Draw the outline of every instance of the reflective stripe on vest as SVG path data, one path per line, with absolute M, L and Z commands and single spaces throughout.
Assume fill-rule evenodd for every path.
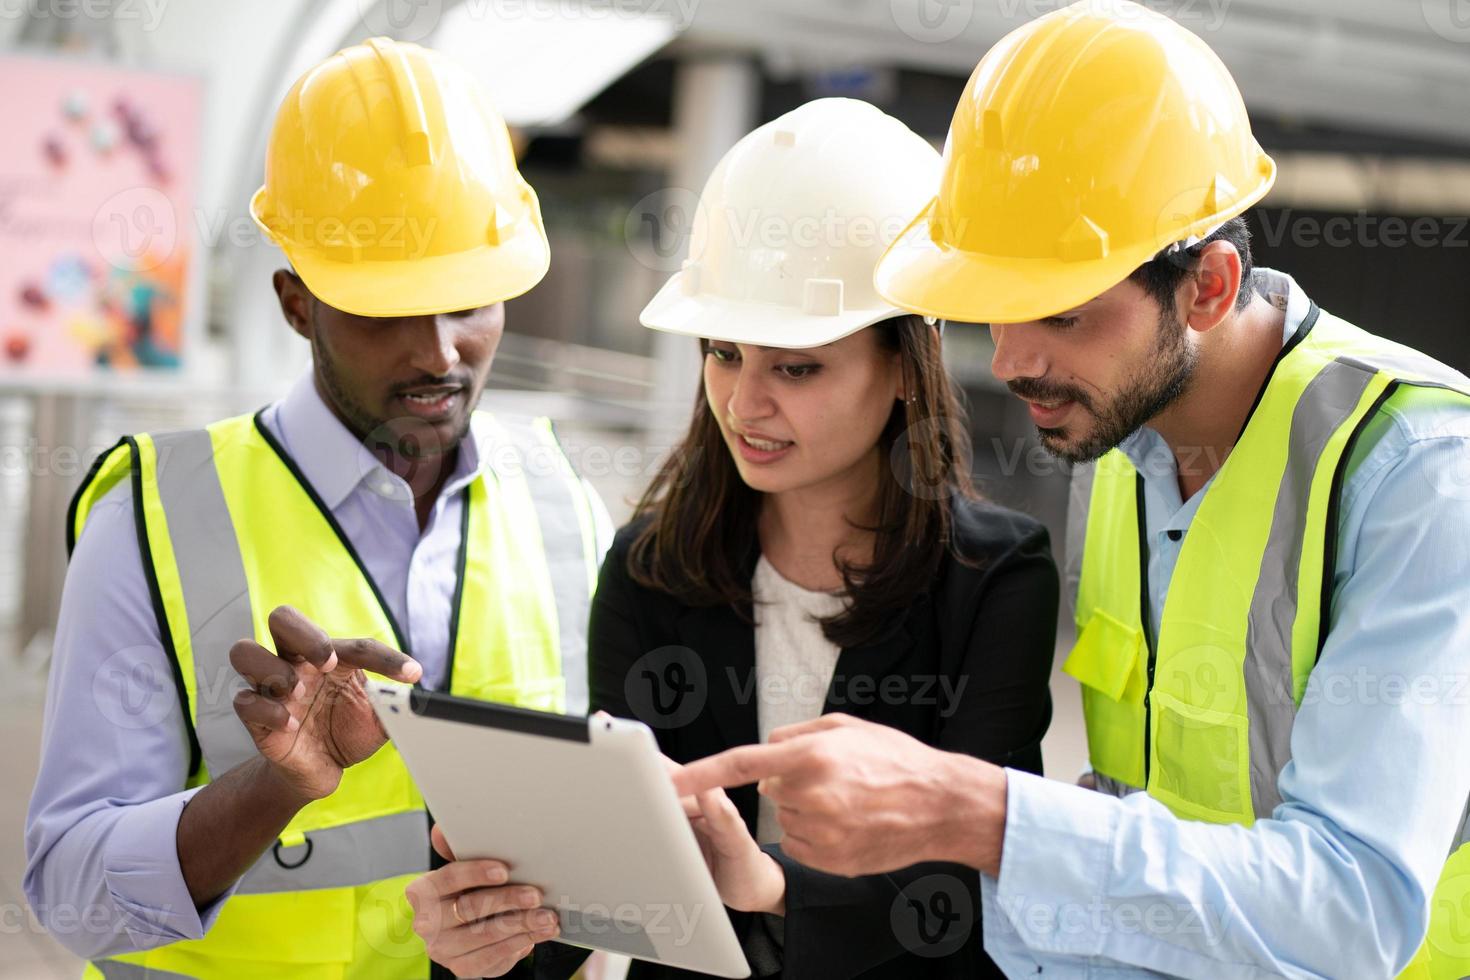
M 191 786 L 256 756 L 253 742 L 233 712 L 233 696 L 245 684 L 229 666 L 228 649 L 243 636 L 273 647 L 266 621 L 272 608 L 289 601 L 334 636 L 370 636 L 404 648 L 403 634 L 334 519 L 259 419 L 245 416 L 195 431 L 127 439 L 99 462 L 75 499 L 68 531 L 79 536 L 92 505 L 124 475 L 132 479 L 136 519 L 161 631 L 201 756 Z M 93 964 L 100 975 L 219 976 L 258 972 L 289 977 L 412 977 L 427 972 L 422 943 L 412 932 L 403 886 L 428 867 L 427 821 L 421 798 L 391 744 L 345 773 L 337 792 L 302 809 L 281 834 L 281 839 L 246 872 L 206 937 Z M 561 467 L 488 468 L 466 491 L 451 649 L 450 690 L 459 695 L 560 711 L 566 699 L 562 669 L 572 669 L 585 692 L 585 621 L 591 589 L 587 565 L 597 559 L 589 503 L 544 420 L 501 424 L 478 412 L 474 424 L 492 437 L 501 457 L 561 459 Z
M 493 417 L 480 412 L 476 421 L 486 435 L 480 443 L 492 447 L 491 469 L 503 487 L 521 481 L 534 510 L 557 612 L 557 628 L 566 688 L 564 711 L 573 714 L 585 714 L 589 701 L 586 659 L 587 612 L 598 577 L 599 557 L 593 513 L 585 489 L 562 450 L 548 418 Z
M 1381 406 L 1401 386 L 1412 386 L 1414 400 L 1463 399 L 1470 394 L 1470 379 L 1410 349 L 1373 336 L 1313 308 L 1292 344 L 1285 348 L 1241 437 L 1208 488 L 1189 529 L 1168 589 L 1156 643 L 1147 643 L 1146 523 L 1141 509 L 1142 478 L 1119 449 L 1075 473 L 1068 545 L 1082 544 L 1075 604 L 1078 641 L 1063 668 L 1082 683 L 1090 753 L 1100 789 L 1120 796 L 1143 787 L 1181 817 L 1246 824 L 1270 815 L 1281 801 L 1277 781 L 1290 756 L 1291 727 L 1328 629 L 1341 485 L 1356 439 Z M 1429 945 L 1456 934 L 1454 912 L 1470 910 L 1470 856 L 1464 819 L 1434 903 Z M 1421 955 L 1435 978 L 1461 976 L 1460 967 L 1437 962 L 1432 953 Z M 1461 893 L 1444 900 L 1446 880 Z

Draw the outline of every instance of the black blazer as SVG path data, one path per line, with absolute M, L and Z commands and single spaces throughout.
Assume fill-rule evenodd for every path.
M 974 755 L 997 764 L 1042 773 L 1040 742 L 1051 718 L 1049 685 L 1058 607 L 1058 579 L 1045 528 L 1033 519 L 989 503 L 964 500 L 954 506 L 955 550 L 978 565 L 972 568 L 947 555 L 934 582 L 882 637 L 840 653 L 823 712 L 838 711 L 897 728 L 935 747 Z M 627 554 L 639 528 L 635 523 L 620 530 L 602 568 L 588 632 L 591 707 L 649 723 L 664 753 L 679 762 L 692 761 L 733 746 L 758 742 L 754 631 L 731 607 L 696 608 L 634 583 L 626 569 Z M 784 944 L 775 946 L 786 978 L 964 978 L 1002 975 L 981 949 L 977 872 L 957 865 L 930 863 L 887 874 L 848 878 L 817 872 L 786 858 L 777 844 L 765 848 L 782 863 L 787 879 Z M 754 835 L 759 798 L 752 785 L 728 793 Z M 703 975 L 636 961 L 629 978 L 683 978 Z M 563 972 L 549 967 L 570 949 L 546 944 L 536 951 L 538 977 Z M 759 916 L 731 912 L 738 936 L 767 928 Z M 760 554 L 754 547 L 747 562 L 751 575 Z M 920 920 L 926 905 L 936 916 Z

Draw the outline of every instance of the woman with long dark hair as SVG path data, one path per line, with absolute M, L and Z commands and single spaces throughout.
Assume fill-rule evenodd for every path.
M 870 275 L 880 253 L 921 205 L 911 189 L 933 186 L 939 160 L 932 147 L 896 120 L 861 102 L 827 98 L 806 105 L 750 133 L 728 153 L 705 186 L 689 260 L 643 312 L 646 326 L 699 338 L 704 370 L 688 432 L 654 479 L 604 561 L 589 628 L 589 682 L 592 707 L 647 722 L 669 759 L 682 764 L 738 744 L 765 741 L 778 728 L 837 710 L 898 728 L 932 745 L 1040 773 L 1040 741 L 1050 720 L 1049 684 L 1059 584 L 1043 526 L 980 498 L 970 482 L 965 416 L 941 358 L 941 325 L 899 312 L 875 296 Z M 847 878 L 811 871 L 785 855 L 779 816 L 752 786 L 685 802 L 755 974 L 798 978 L 999 976 L 982 950 L 975 871 L 935 862 L 879 876 Z M 693 973 L 636 961 L 629 976 L 667 978 Z M 543 975 L 560 948 L 539 946 L 535 973 Z

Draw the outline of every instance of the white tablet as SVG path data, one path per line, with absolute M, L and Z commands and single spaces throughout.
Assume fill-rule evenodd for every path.
M 538 886 L 561 920 L 558 941 L 725 977 L 748 977 L 751 972 L 648 727 L 636 721 L 561 715 L 471 700 L 370 679 L 367 693 L 457 858 L 496 858 L 510 864 L 512 881 Z

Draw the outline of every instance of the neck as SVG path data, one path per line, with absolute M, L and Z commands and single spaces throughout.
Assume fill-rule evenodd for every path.
M 368 433 L 360 430 L 349 415 L 340 409 L 318 366 L 313 373 L 313 383 L 321 401 L 344 426 L 366 445 L 370 452 L 391 472 L 403 479 L 411 490 L 420 531 L 426 527 L 428 518 L 440 491 L 457 464 L 459 447 L 457 443 L 442 453 L 419 457 L 409 457 L 393 452 L 391 448 L 368 438 Z
M 1168 444 L 1175 456 L 1181 498 L 1188 501 L 1223 465 L 1236 441 L 1282 347 L 1284 314 L 1257 296 L 1247 308 L 1203 334 L 1196 368 L 1187 391 L 1149 424 Z
M 862 528 L 874 524 L 878 517 L 882 454 L 876 449 L 846 473 L 816 485 L 765 495 L 759 519 L 759 537 L 763 554 L 785 578 L 807 589 L 828 591 L 839 589 L 844 585 L 838 560 L 862 564 L 871 560 L 874 534 Z

